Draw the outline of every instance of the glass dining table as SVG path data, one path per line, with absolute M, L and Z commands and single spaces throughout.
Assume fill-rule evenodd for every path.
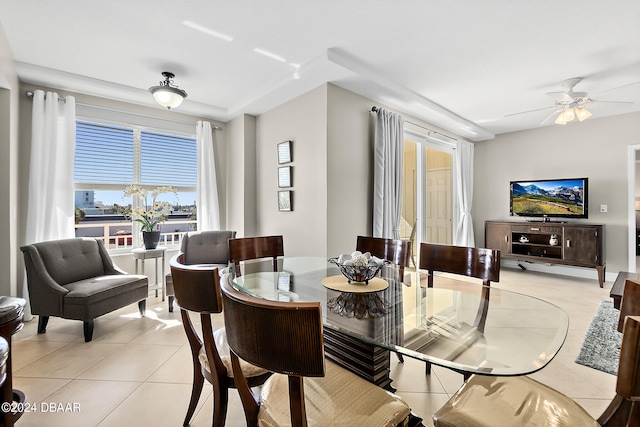
M 241 276 L 232 279 L 238 289 L 257 297 L 281 301 L 319 301 L 322 308 L 326 357 L 378 385 L 393 390 L 389 376 L 391 351 L 464 373 L 503 376 L 526 375 L 541 369 L 551 361 L 563 344 L 568 330 L 568 315 L 560 308 L 543 300 L 495 287 L 485 287 L 480 283 L 471 283 L 443 275 L 435 277 L 433 288 L 426 288 L 426 271 L 405 271 L 401 279 L 397 267 L 384 267 L 380 275 L 366 285 L 348 282 L 338 269 L 324 258 L 306 257 L 281 258 L 278 272 L 273 272 L 271 263 L 249 264 Z

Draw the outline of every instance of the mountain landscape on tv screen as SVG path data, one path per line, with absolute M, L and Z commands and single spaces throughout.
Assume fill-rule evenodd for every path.
M 524 216 L 555 215 L 584 215 L 584 188 L 579 186 L 574 186 L 558 185 L 545 189 L 534 183 L 523 185 L 514 182 L 512 185 L 512 210 L 513 214 Z

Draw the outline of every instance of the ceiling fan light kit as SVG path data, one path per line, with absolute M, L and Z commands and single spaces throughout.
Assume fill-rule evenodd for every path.
M 187 96 L 186 91 L 180 89 L 175 85 L 173 83 L 174 74 L 166 71 L 161 73 L 165 78 L 165 80 L 160 82 L 158 86 L 153 86 L 148 89 L 158 104 L 169 109 L 178 107 Z
M 595 96 L 590 95 L 586 92 L 577 92 L 573 90 L 575 86 L 583 80 L 582 76 L 564 80 L 561 85 L 566 90 L 551 92 L 547 92 L 547 94 L 557 97 L 555 103 L 552 107 L 540 108 L 506 115 L 505 117 L 547 110 L 552 110 L 554 111 L 543 120 L 540 126 L 547 124 L 555 117 L 554 123 L 564 125 L 577 117 L 580 123 L 593 115 L 585 107 L 594 103 L 633 104 L 633 102 L 627 101 L 603 100 L 599 99 Z M 609 92 L 634 85 L 640 84 L 640 82 L 636 82 L 604 91 Z
M 564 125 L 568 122 L 572 121 L 577 117 L 579 121 L 583 121 L 592 115 L 589 111 L 584 108 L 580 107 L 570 107 L 560 112 L 555 121 L 556 124 Z

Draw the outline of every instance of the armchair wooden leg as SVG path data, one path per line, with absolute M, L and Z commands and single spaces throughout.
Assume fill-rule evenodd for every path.
M 92 339 L 93 332 L 94 326 L 94 322 L 95 321 L 91 320 L 89 321 L 85 321 L 83 322 L 83 326 L 85 342 L 90 342 Z
M 46 332 L 46 328 L 49 318 L 49 316 L 45 316 L 39 315 L 38 318 L 38 327 L 37 331 L 39 334 L 44 333 Z
M 169 312 L 173 312 L 174 310 L 174 296 L 170 295 L 168 297 L 168 308 Z
M 140 310 L 140 314 L 143 318 L 145 316 L 146 306 L 146 299 L 145 299 L 138 302 L 139 312 Z
M 426 375 L 430 375 L 431 373 L 431 363 L 429 362 L 425 362 L 425 373 Z

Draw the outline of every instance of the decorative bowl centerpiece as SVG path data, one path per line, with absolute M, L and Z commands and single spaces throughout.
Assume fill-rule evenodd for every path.
M 376 276 L 383 266 L 390 263 L 390 261 L 371 256 L 370 252 L 361 253 L 360 251 L 356 251 L 351 254 L 343 254 L 338 257 L 329 258 L 328 261 L 337 265 L 341 272 L 347 279 L 348 283 L 357 282 L 368 284 L 369 280 Z

